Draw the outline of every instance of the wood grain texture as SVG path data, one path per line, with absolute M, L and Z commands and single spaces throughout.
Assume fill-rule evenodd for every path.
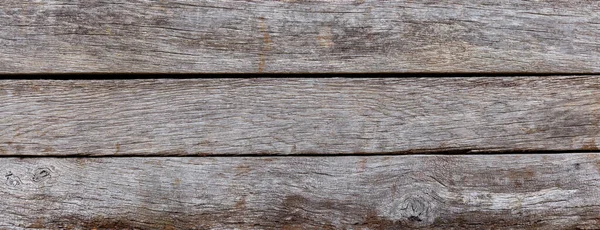
M 0 213 L 0 228 L 19 229 L 24 227 L 58 229 L 126 228 L 159 229 L 375 229 L 423 228 L 518 229 L 524 228 L 545 229 L 591 229 L 600 226 L 600 153 L 586 154 L 443 156 L 254 157 L 154 158 L 0 158 L 5 183 L 0 183 L 0 205 L 4 211 Z
M 597 150 L 600 116 L 600 77 L 500 77 L 450 78 L 351 79 L 269 79 L 123 80 L 75 81 L 46 80 L 42 81 L 0 80 L 0 155 L 156 155 L 329 154 L 425 153 L 444 151 L 463 153 L 502 151 Z
M 407 0 L 380 1 L 376 0 L 299 1 L 175 0 L 45 0 L 2 0 L 0 4 L 0 72 L 7 73 L 86 72 L 230 72 L 244 73 L 267 72 L 527 72 L 598 73 L 600 69 L 600 2 L 584 0 L 565 1 L 561 0 L 533 1 L 509 0 L 504 1 L 484 0 L 411 1 Z

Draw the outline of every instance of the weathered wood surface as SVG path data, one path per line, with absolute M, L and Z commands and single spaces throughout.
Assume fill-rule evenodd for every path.
M 322 154 L 423 153 L 445 151 L 464 153 L 500 151 L 596 150 L 600 131 L 600 77 L 491 77 L 487 78 L 412 78 L 390 79 L 236 79 L 57 81 L 0 81 L 0 155 L 225 155 L 248 154 Z
M 370 0 L 308 1 L 163 0 L 157 1 L 121 0 L 97 1 L 93 0 L 2 0 L 0 4 L 0 72 L 10 73 L 59 72 L 506 72 L 600 72 L 600 2 L 583 0 L 566 1 L 560 0 L 534 1 L 509 0 L 503 1 L 485 0 L 414 1 L 402 0 L 386 1 Z
M 295 157 L 113 158 L 0 158 L 5 183 L 0 183 L 0 228 L 15 229 L 27 227 L 56 229 L 63 228 L 91 228 L 198 229 L 397 229 L 406 227 L 447 229 L 451 228 L 494 229 L 521 228 L 554 229 L 597 228 L 600 224 L 600 153 L 586 154 L 445 156 L 387 156 Z

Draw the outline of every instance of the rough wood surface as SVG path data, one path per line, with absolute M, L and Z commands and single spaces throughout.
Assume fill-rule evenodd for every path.
M 600 77 L 484 77 L 478 78 L 330 79 L 228 79 L 164 80 L 36 81 L 0 81 L 0 155 L 225 155 L 248 154 L 321 154 L 424 153 L 442 151 L 465 153 L 494 151 L 555 150 L 596 150 L 600 131 Z
M 0 228 L 17 229 L 26 227 L 57 229 L 81 228 L 206 229 L 397 229 L 409 227 L 420 228 L 522 229 L 574 229 L 597 228 L 600 224 L 600 153 L 587 154 L 439 156 L 254 157 L 154 158 L 0 158 L 5 183 L 0 183 L 0 208 Z
M 423 1 L 396 0 L 390 1 L 368 0 L 307 1 L 167 0 L 77 0 L 2 0 L 0 4 L 0 72 L 13 73 L 58 72 L 564 72 L 600 72 L 600 1 L 574 0 L 520 1 L 471 0 Z

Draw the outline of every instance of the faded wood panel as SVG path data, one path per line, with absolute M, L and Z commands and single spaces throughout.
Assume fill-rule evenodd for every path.
M 587 154 L 442 156 L 410 156 L 284 157 L 144 158 L 1 158 L 4 183 L 0 183 L 0 205 L 4 211 L 0 213 L 0 228 L 17 229 L 27 227 L 56 229 L 72 228 L 215 229 L 394 229 L 410 227 L 432 229 L 464 228 L 479 229 L 484 228 L 507 229 L 522 228 L 583 229 L 597 228 L 600 224 L 600 154 Z
M 38 81 L 0 81 L 0 155 L 195 155 L 288 154 L 421 153 L 448 151 L 463 153 L 499 151 L 596 150 L 599 136 L 600 77 L 515 77 L 451 78 L 351 79 L 228 79 L 166 80 Z
M 600 69 L 600 2 L 583 0 L 567 1 L 556 0 L 540 1 L 509 0 L 505 1 L 455 0 L 446 1 L 370 0 L 300 1 L 169 0 L 153 1 L 121 0 L 98 1 L 94 0 L 66 1 L 5 0 L 0 2 L 0 72 L 10 73 L 81 72 L 332 72 L 523 72 L 598 73 Z

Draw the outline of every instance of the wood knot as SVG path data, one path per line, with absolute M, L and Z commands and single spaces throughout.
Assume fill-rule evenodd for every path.
M 436 205 L 435 200 L 425 194 L 406 194 L 401 197 L 392 201 L 385 211 L 384 209 L 382 213 L 387 219 L 391 220 L 403 222 L 407 224 L 416 225 L 424 224 L 428 223 L 432 223 L 436 217 L 435 209 Z
M 42 182 L 47 180 L 51 178 L 51 171 L 50 169 L 45 167 L 43 167 L 36 169 L 34 172 L 32 179 L 35 182 Z
M 11 172 L 10 171 L 5 175 L 6 179 L 6 184 L 9 186 L 14 187 L 18 186 L 22 184 L 22 182 L 19 177 L 15 175 Z

